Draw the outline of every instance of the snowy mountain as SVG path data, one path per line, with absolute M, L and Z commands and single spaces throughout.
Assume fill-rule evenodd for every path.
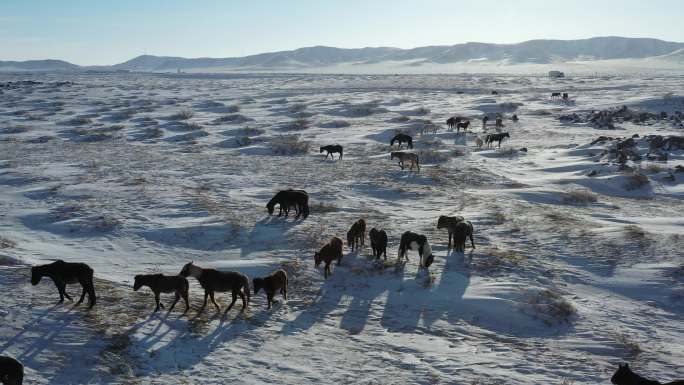
M 318 46 L 239 57 L 221 58 L 189 58 L 142 55 L 125 62 L 108 67 L 96 67 L 100 70 L 125 70 L 147 72 L 163 72 L 181 70 L 290 70 L 331 67 L 341 65 L 366 65 L 392 62 L 414 67 L 424 65 L 481 62 L 510 65 L 515 64 L 543 64 L 620 59 L 633 59 L 656 58 L 670 62 L 679 60 L 684 43 L 672 42 L 648 38 L 597 37 L 578 40 L 532 40 L 515 44 L 497 44 L 472 42 L 447 46 L 429 46 L 406 49 L 387 47 L 372 47 L 352 49 Z M 0 62 L 0 70 L 29 71 L 72 70 L 95 68 L 91 67 L 81 67 L 63 61 L 53 60 L 20 62 Z
M 77 65 L 60 60 L 31 60 L 27 61 L 0 61 L 0 71 L 74 71 L 82 68 Z

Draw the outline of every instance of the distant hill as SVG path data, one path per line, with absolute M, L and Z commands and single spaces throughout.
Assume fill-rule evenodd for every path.
M 60 60 L 30 60 L 28 61 L 0 61 L 0 71 L 74 71 L 82 69 L 77 65 Z
M 357 65 L 391 62 L 404 62 L 411 66 L 473 62 L 491 62 L 499 64 L 520 64 L 524 63 L 543 64 L 598 60 L 658 58 L 663 60 L 680 62 L 683 55 L 684 43 L 671 42 L 648 38 L 596 37 L 582 40 L 532 40 L 515 44 L 468 43 L 445 46 L 428 46 L 409 49 L 403 49 L 388 47 L 378 47 L 349 49 L 321 46 L 309 47 L 292 50 L 258 54 L 242 57 L 218 58 L 190 58 L 143 55 L 122 63 L 107 67 L 97 67 L 98 69 L 158 72 L 199 69 L 211 71 L 212 69 L 231 70 L 279 70 L 317 68 L 346 64 Z M 0 71 L 8 68 L 23 70 L 69 70 L 86 69 L 66 62 L 53 60 L 22 62 L 0 62 Z

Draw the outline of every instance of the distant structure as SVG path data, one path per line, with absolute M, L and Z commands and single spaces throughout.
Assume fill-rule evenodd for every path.
M 548 72 L 548 76 L 551 78 L 564 78 L 565 76 L 564 72 L 553 70 Z

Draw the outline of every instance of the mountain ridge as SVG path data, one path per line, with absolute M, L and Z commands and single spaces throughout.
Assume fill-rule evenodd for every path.
M 513 64 L 524 63 L 547 64 L 580 60 L 638 59 L 656 57 L 666 57 L 684 49 L 684 43 L 672 42 L 651 38 L 631 38 L 612 36 L 572 40 L 538 39 L 512 44 L 470 42 L 451 45 L 437 45 L 418 47 L 407 49 L 387 47 L 341 48 L 320 45 L 283 51 L 269 52 L 239 57 L 213 58 L 188 58 L 172 56 L 141 55 L 125 62 L 107 66 L 90 67 L 80 66 L 59 60 L 35 60 L 23 62 L 0 62 L 0 69 L 11 68 L 22 70 L 54 70 L 71 71 L 91 69 L 118 70 L 149 72 L 164 72 L 182 70 L 224 68 L 239 70 L 269 70 L 302 69 L 332 66 L 342 64 L 371 64 L 385 61 L 406 62 L 413 66 L 419 66 L 425 64 L 445 64 L 474 61 L 486 61 Z

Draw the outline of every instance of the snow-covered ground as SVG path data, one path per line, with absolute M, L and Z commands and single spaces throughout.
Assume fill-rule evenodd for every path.
M 648 135 L 684 135 L 673 114 L 684 109 L 682 76 L 578 77 L 560 80 L 521 75 L 148 75 L 142 74 L 94 75 L 0 75 L 0 82 L 35 80 L 43 83 L 0 88 L 0 287 L 7 294 L 0 299 L 0 354 L 17 357 L 27 366 L 27 384 L 419 383 L 494 384 L 606 384 L 618 363 L 627 361 L 642 374 L 664 380 L 684 376 L 684 171 L 684 149 L 666 147 L 667 161 L 649 160 Z M 197 315 L 202 295 L 199 285 L 191 280 L 192 309 L 185 317 L 178 311 L 153 315 L 153 296 L 147 289 L 132 292 L 133 275 L 154 272 L 176 274 L 190 259 L 203 266 L 240 271 L 254 278 L 283 266 L 291 276 L 289 298 L 268 311 L 262 291 L 244 315 L 233 309 L 225 319 L 211 309 Z M 58 294 L 48 279 L 33 287 L 29 281 L 29 266 L 58 258 L 89 263 L 95 270 L 100 301 L 94 309 L 55 304 Z M 327 281 L 313 265 L 313 253 L 332 236 L 344 238 L 349 226 L 360 217 L 389 233 L 388 261 L 374 262 L 368 246 L 357 254 L 345 249 L 345 257 Z M 668 119 L 617 122 L 615 131 L 559 120 L 560 115 L 583 114 L 625 105 L 634 111 L 667 112 Z M 267 216 L 265 204 L 276 191 L 290 187 L 306 189 L 311 197 L 311 217 L 302 221 Z M 415 252 L 406 265 L 396 265 L 398 239 L 407 229 L 428 235 L 437 259 L 428 272 L 419 270 Z M 460 254 L 446 250 L 447 233 L 435 227 L 439 215 L 462 215 L 474 223 L 476 248 Z M 398 131 L 412 133 L 423 164 L 420 173 L 403 172 L 389 157 L 389 139 Z M 509 138 L 499 148 L 477 150 L 474 135 L 482 135 L 481 116 L 502 113 Z M 636 134 L 642 159 L 618 163 L 610 151 L 619 140 L 594 141 L 600 136 L 629 138 Z M 445 120 L 453 114 L 472 118 L 475 133 L 457 134 L 446 129 Z M 337 142 L 345 147 L 344 160 L 324 160 L 317 147 Z M 442 128 L 435 134 L 418 133 L 428 119 Z M 550 100 L 550 92 L 569 92 L 571 101 Z M 222 307 L 230 296 L 218 294 Z

